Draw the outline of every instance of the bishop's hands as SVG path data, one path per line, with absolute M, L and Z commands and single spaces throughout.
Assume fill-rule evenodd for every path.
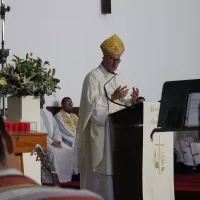
M 120 85 L 111 96 L 111 99 L 114 100 L 120 99 L 125 97 L 127 95 L 128 91 L 127 86 L 121 87 Z M 139 91 L 138 88 L 135 88 L 133 87 L 131 95 L 131 104 L 132 104 L 136 103 L 136 101 L 139 95 Z
M 120 99 L 125 97 L 127 95 L 128 91 L 127 86 L 121 87 L 120 85 L 114 92 L 111 96 L 111 99 L 114 100 Z
M 133 87 L 131 95 L 131 104 L 137 103 L 136 102 L 136 101 L 139 95 L 139 91 L 138 88 L 135 88 Z

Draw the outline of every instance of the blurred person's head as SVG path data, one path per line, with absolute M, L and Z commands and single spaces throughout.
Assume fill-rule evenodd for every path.
M 10 169 L 12 168 L 19 169 L 19 168 L 15 155 L 14 142 L 11 135 L 7 130 L 5 126 L 5 124 L 1 115 L 0 116 L 0 170 Z

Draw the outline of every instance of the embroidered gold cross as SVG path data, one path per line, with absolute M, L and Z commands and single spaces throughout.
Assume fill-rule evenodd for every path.
M 159 175 L 161 170 L 160 168 L 161 156 L 161 154 L 160 149 L 161 151 L 160 147 L 163 146 L 165 146 L 165 144 L 161 144 L 160 141 L 160 137 L 159 135 L 159 140 L 158 144 L 155 144 L 155 146 L 158 146 L 158 155 L 159 169 Z

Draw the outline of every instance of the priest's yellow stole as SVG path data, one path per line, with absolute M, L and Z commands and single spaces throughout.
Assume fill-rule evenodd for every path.
M 62 108 L 60 112 L 61 114 L 61 115 L 63 118 L 65 125 L 73 132 L 75 132 L 77 127 L 78 121 L 78 120 L 75 114 L 70 113 L 71 120 L 68 116 L 67 116 L 65 111 L 64 111 Z M 73 122 L 73 124 L 71 123 Z M 75 130 L 74 128 L 75 126 Z M 72 119 L 72 122 L 71 121 Z

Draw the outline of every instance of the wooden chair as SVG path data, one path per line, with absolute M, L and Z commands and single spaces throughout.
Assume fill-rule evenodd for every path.
M 61 107 L 55 107 L 47 106 L 46 109 L 52 113 L 54 115 L 56 115 L 61 109 Z M 73 107 L 72 113 L 76 114 L 78 117 L 79 107 Z

